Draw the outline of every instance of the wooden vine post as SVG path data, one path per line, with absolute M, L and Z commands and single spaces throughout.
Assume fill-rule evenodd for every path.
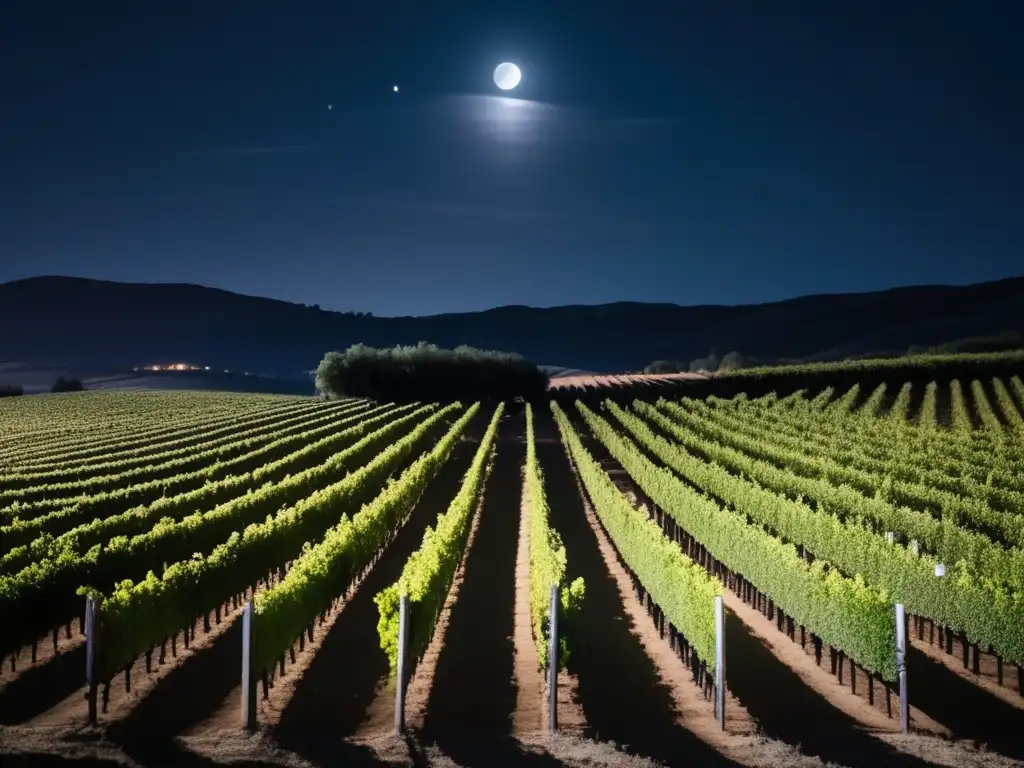
M 87 596 L 85 610 L 86 658 L 86 672 L 88 715 L 88 724 L 94 727 L 97 723 L 97 707 L 98 677 L 96 669 L 99 647 L 99 628 L 97 604 L 95 599 Z
M 408 595 L 401 595 L 400 600 L 396 695 L 395 712 L 395 729 L 397 735 L 402 735 L 405 727 L 405 693 L 408 662 L 407 658 L 410 614 Z
M 901 732 L 905 734 L 909 732 L 909 701 L 907 683 L 906 656 L 906 619 L 904 605 L 898 603 L 895 607 L 896 633 L 896 660 L 900 702 L 900 714 Z
M 557 731 L 557 683 L 559 664 L 558 604 L 559 600 L 559 590 L 557 584 L 551 586 L 549 613 L 549 625 L 550 629 L 548 663 L 548 705 L 549 711 L 548 730 L 551 735 Z
M 716 595 L 714 599 L 714 604 L 716 639 L 715 677 L 716 697 L 716 714 L 721 730 L 725 729 L 726 670 L 725 649 L 725 620 L 724 601 L 722 596 Z
M 253 625 L 254 611 L 253 601 L 247 601 L 243 607 L 242 624 L 241 710 L 241 719 L 243 728 L 248 731 L 254 731 L 257 726 L 257 686 L 254 649 L 254 629 Z

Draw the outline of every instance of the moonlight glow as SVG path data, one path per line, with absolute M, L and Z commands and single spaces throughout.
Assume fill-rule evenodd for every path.
M 502 90 L 510 90 L 515 88 L 519 83 L 521 79 L 521 71 L 514 63 L 505 62 L 498 65 L 495 70 L 493 76 L 495 84 Z

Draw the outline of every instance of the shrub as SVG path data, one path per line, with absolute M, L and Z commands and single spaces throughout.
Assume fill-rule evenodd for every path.
M 534 400 L 545 397 L 549 377 L 534 364 L 513 353 L 480 350 L 464 345 L 448 351 L 422 341 L 417 345 L 380 349 L 357 344 L 342 352 L 327 352 L 316 371 L 315 380 L 318 393 L 327 398 L 347 396 L 364 397 L 393 402 L 475 400 L 506 400 L 518 397 Z
M 917 345 L 910 347 L 907 353 L 908 356 L 943 354 L 998 352 L 1003 351 L 1015 350 L 1024 348 L 1024 337 L 1017 331 L 1006 331 L 987 336 L 983 336 L 958 339 L 934 346 L 923 346 Z
M 84 391 L 84 386 L 80 380 L 76 379 L 66 379 L 62 377 L 58 377 L 51 390 L 53 393 L 70 392 Z
M 647 365 L 643 370 L 644 374 L 661 374 L 685 372 L 689 370 L 689 366 L 683 362 L 675 360 L 657 360 Z
M 720 372 L 731 371 L 754 367 L 759 365 L 759 361 L 753 357 L 744 355 L 736 351 L 733 351 L 726 354 L 721 360 L 717 370 Z
M 717 371 L 721 360 L 716 351 L 713 350 L 706 358 L 699 358 L 691 361 L 688 369 L 692 372 L 704 371 L 713 372 Z

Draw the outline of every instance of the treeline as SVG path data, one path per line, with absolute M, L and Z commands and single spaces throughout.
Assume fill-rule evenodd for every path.
M 50 389 L 54 393 L 83 391 L 85 388 L 82 382 L 77 379 L 66 379 L 59 377 Z M 24 389 L 22 385 L 0 385 L 0 398 L 5 397 L 20 396 L 24 394 Z
M 909 348 L 907 356 L 994 352 L 1024 349 L 1024 339 L 1020 332 L 1011 330 L 985 336 L 963 338 L 933 346 L 924 346 L 916 345 Z
M 706 356 L 688 362 L 670 359 L 656 360 L 645 367 L 643 372 L 647 374 L 658 374 L 688 372 L 728 372 L 756 368 L 778 368 L 790 366 L 817 365 L 864 360 L 872 361 L 872 368 L 879 359 L 899 360 L 905 357 L 942 356 L 965 354 L 1006 352 L 1024 349 L 1024 337 L 1019 331 L 1011 330 L 983 336 L 962 338 L 931 346 L 921 345 L 912 346 L 904 353 L 890 352 L 863 353 L 838 359 L 803 360 L 799 359 L 760 359 L 734 351 L 721 355 L 714 349 Z
M 765 362 L 733 350 L 721 357 L 714 349 L 708 356 L 687 362 L 675 360 L 657 360 L 646 366 L 643 371 L 646 374 L 659 374 L 689 372 L 725 372 L 760 366 Z
M 315 371 L 316 390 L 326 398 L 363 397 L 392 402 L 476 400 L 501 401 L 522 397 L 530 402 L 545 397 L 549 378 L 537 365 L 513 353 L 482 350 L 462 345 L 450 351 L 422 341 L 418 345 L 375 348 L 360 344 L 349 347 L 345 352 L 328 352 Z

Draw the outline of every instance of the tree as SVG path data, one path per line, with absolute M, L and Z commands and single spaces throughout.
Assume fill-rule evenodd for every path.
M 686 363 L 676 360 L 657 360 L 647 365 L 643 370 L 644 374 L 659 374 L 678 373 L 687 371 L 688 367 Z
M 418 345 L 379 349 L 360 344 L 351 346 L 344 352 L 328 352 L 316 369 L 315 381 L 318 392 L 327 399 L 347 396 L 368 397 L 383 401 L 410 402 L 414 401 L 505 400 L 521 397 L 532 400 L 546 395 L 549 377 L 535 365 L 512 353 L 480 350 L 464 345 L 450 351 L 421 341 Z
M 717 371 L 720 363 L 720 358 L 716 350 L 713 349 L 707 357 L 695 359 L 690 363 L 689 370 L 692 372 L 704 371 L 713 372 Z
M 76 379 L 66 379 L 62 377 L 58 377 L 51 390 L 53 393 L 72 392 L 84 391 L 84 386 L 80 380 Z
M 744 369 L 757 366 L 759 362 L 756 358 L 744 355 L 735 350 L 726 354 L 720 361 L 717 371 L 721 372 Z

